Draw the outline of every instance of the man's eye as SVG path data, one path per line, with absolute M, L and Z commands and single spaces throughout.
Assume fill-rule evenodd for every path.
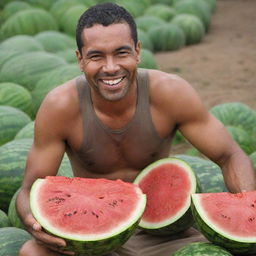
M 93 55 L 89 57 L 91 58 L 90 59 L 94 61 L 100 60 L 101 56 L 99 55 Z
M 123 56 L 125 56 L 129 54 L 129 52 L 125 51 L 122 51 L 118 52 L 118 55 Z

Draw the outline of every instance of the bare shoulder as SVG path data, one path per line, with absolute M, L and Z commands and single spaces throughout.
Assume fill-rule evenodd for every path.
M 68 81 L 63 84 L 58 86 L 52 90 L 48 93 L 43 101 L 39 110 L 39 114 L 42 112 L 49 111 L 53 114 L 57 114 L 61 113 L 66 115 L 70 113 L 73 113 L 78 110 L 78 97 L 76 87 L 76 83 L 75 79 L 73 79 Z
M 55 131 L 60 134 L 62 131 L 67 132 L 65 127 L 69 127 L 72 123 L 79 115 L 80 108 L 79 107 L 79 102 L 76 87 L 76 81 L 77 80 L 73 79 L 55 88 L 47 94 L 41 105 L 36 117 L 36 128 L 39 128 L 41 130 L 50 129 L 51 131 Z M 62 135 L 65 136 L 65 134 Z
M 184 115 L 188 115 L 193 112 L 206 112 L 201 99 L 198 94 L 191 84 L 178 75 L 168 73 L 157 70 L 149 70 L 150 92 L 150 98 L 153 105 L 161 111 L 163 111 L 173 117 L 177 117 L 177 121 L 178 123 L 178 118 L 182 118 Z

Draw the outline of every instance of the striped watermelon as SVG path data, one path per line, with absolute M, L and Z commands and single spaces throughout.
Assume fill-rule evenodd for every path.
M 153 53 L 150 51 L 146 49 L 141 49 L 140 58 L 140 62 L 138 66 L 138 67 L 142 68 L 153 69 L 157 69 L 158 67 L 156 60 Z
M 11 199 L 13 195 L 21 185 L 22 180 L 26 162 L 27 156 L 32 144 L 32 139 L 22 139 L 18 140 L 14 140 L 9 142 L 5 144 L 0 147 L 0 208 L 6 212 L 7 212 Z
M 72 7 L 71 7 L 64 13 L 59 22 L 60 30 L 70 35 L 75 36 L 76 30 L 76 28 L 78 20 L 82 14 L 88 7 L 84 5 L 80 4 L 81 5 L 76 5 Z
M 1 70 L 4 64 L 8 61 L 14 57 L 15 57 L 22 54 L 22 52 L 18 50 L 8 50 L 2 49 L 4 50 L 0 50 L 0 70 Z M 2 82 L 1 80 L 0 82 Z
M 43 78 L 47 72 L 54 70 L 56 68 L 67 64 L 66 61 L 59 57 L 54 54 L 45 52 L 30 52 L 28 53 L 24 53 L 14 57 L 5 63 L 0 71 L 0 81 L 5 82 L 7 81 L 19 84 L 31 91 L 35 86 L 39 79 Z
M 146 6 L 145 6 L 143 1 L 132 0 L 126 1 L 128 0 L 116 0 L 115 2 L 119 5 L 125 8 L 133 17 L 134 18 L 138 17 L 142 15 L 144 11 Z
M 202 242 L 193 242 L 183 247 L 171 255 L 174 256 L 232 256 L 232 254 L 228 252 L 228 251 L 221 247 L 213 244 L 212 243 Z
M 0 228 L 6 227 L 10 226 L 10 222 L 8 217 L 7 215 L 4 211 L 0 210 Z
M 12 140 L 15 136 L 18 131 L 31 121 L 30 117 L 27 114 L 20 110 L 16 108 L 8 106 L 0 106 L 0 145 L 2 145 L 7 142 Z
M 32 7 L 29 3 L 22 1 L 15 1 L 8 3 L 4 6 L 2 14 L 5 21 L 7 19 L 19 11 L 32 8 Z
M 66 61 L 68 62 L 66 63 L 73 64 L 77 63 L 77 58 L 75 53 L 75 49 L 73 48 L 70 48 L 56 52 L 56 55 L 63 58 Z
M 157 27 L 165 24 L 167 23 L 163 20 L 159 18 L 154 16 L 144 15 L 142 16 L 140 16 L 135 19 L 136 24 L 138 29 L 140 29 L 146 32 L 148 32 L 150 28 L 151 29 L 156 26 Z
M 153 44 L 154 50 L 155 52 L 162 51 L 168 51 L 177 50 L 181 48 L 185 45 L 185 35 L 182 29 L 178 26 L 174 24 L 168 23 L 170 24 L 167 24 L 151 28 L 148 32 L 149 37 L 151 40 Z
M 74 39 L 70 36 L 59 31 L 45 31 L 38 33 L 34 38 L 41 44 L 42 44 L 44 48 L 46 51 L 55 53 L 59 51 L 71 48 L 76 49 L 76 44 Z M 75 51 L 74 54 L 75 56 Z
M 31 9 L 23 10 L 19 12 L 18 12 L 5 21 L 0 30 L 0 39 L 4 40 L 3 39 L 11 37 L 15 35 L 25 34 L 28 35 L 34 35 L 42 31 L 49 30 L 57 30 L 58 28 L 57 24 L 56 24 L 55 20 L 50 13 L 42 9 L 37 9 L 33 8 Z
M 253 141 L 252 137 L 250 135 L 247 131 L 240 127 L 232 126 L 228 125 L 230 126 L 226 126 L 226 128 L 234 140 L 236 141 L 246 154 L 250 154 L 254 152 L 256 150 L 256 146 Z
M 29 115 L 31 115 L 32 107 L 32 100 L 31 95 L 29 91 L 23 87 L 17 84 L 11 83 L 5 82 L 7 83 L 0 83 L 0 105 L 13 106 L 11 107 L 17 108 L 21 110 Z
M 20 190 L 19 188 L 14 194 L 9 204 L 8 211 L 8 218 L 10 222 L 11 226 L 18 228 L 25 229 L 25 228 L 17 213 L 16 208 L 16 199 L 18 194 Z
M 33 139 L 34 137 L 34 121 L 32 121 L 30 122 L 21 129 L 18 132 L 15 136 L 14 139 L 22 139 L 29 138 Z
M 211 17 L 211 12 L 209 7 L 205 2 L 198 0 L 184 0 L 180 1 L 176 1 L 174 4 L 174 7 L 178 15 L 179 14 L 191 14 L 196 16 L 199 18 L 200 18 L 204 25 L 205 29 L 205 31 L 208 31 L 210 25 Z
M 147 32 L 144 31 L 140 29 L 137 29 L 138 38 L 139 42 L 140 40 L 141 48 L 151 50 L 149 51 L 153 51 L 153 45 L 147 33 Z
M 170 21 L 175 17 L 176 13 L 175 9 L 170 6 L 169 6 L 165 4 L 154 4 L 149 7 L 148 7 L 144 13 L 144 15 L 155 16 L 164 20 L 165 21 Z
M 252 161 L 252 163 L 256 171 L 256 151 L 251 154 L 249 155 L 251 156 L 249 156 Z
M 3 227 L 5 228 L 0 228 L 0 256 L 14 256 L 18 255 L 19 251 L 22 246 L 27 240 L 31 239 L 31 235 L 26 231 L 25 230 L 13 227 Z
M 215 106 L 210 109 L 210 112 L 226 126 L 230 125 L 233 126 L 240 127 L 251 134 L 252 134 L 253 130 L 256 126 L 256 112 L 247 105 L 243 103 L 239 102 L 230 102 L 221 104 Z
M 176 157 L 183 160 L 187 162 L 195 172 L 200 182 L 201 186 L 202 192 L 206 193 L 217 192 L 225 192 L 228 190 L 227 189 L 225 185 L 223 177 L 222 172 L 219 166 L 213 162 L 209 160 L 204 159 L 200 157 L 194 156 L 185 155 L 179 154 L 181 155 L 175 155 L 175 158 Z
M 183 31 L 185 35 L 186 39 L 186 45 L 196 44 L 202 41 L 203 38 L 205 34 L 205 30 L 202 22 L 197 16 L 189 14 L 179 14 L 174 17 L 171 23 L 178 25 Z
M 32 99 L 34 111 L 34 113 L 36 113 L 42 101 L 49 91 L 56 87 L 57 86 L 62 84 L 68 80 L 72 79 L 81 74 L 81 73 L 77 64 L 69 64 L 56 69 L 53 71 L 49 71 L 46 76 L 42 77 L 40 80 L 39 79 L 35 85 L 35 87 L 32 92 Z
M 0 51 L 17 51 L 24 52 L 39 51 L 43 51 L 44 49 L 43 45 L 39 42 L 32 36 L 26 35 L 16 35 L 18 36 L 13 36 L 1 42 L 0 47 Z
M 67 0 L 58 0 L 53 2 L 51 8 L 50 7 L 50 12 L 59 24 L 60 26 L 60 21 L 66 11 L 70 9 L 70 8 L 74 6 L 82 4 L 80 0 L 71 0 L 73 1 Z M 88 2 L 87 0 L 85 1 Z

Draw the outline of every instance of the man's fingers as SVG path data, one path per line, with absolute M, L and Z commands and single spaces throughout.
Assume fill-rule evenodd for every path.
M 55 237 L 46 233 L 42 231 L 36 231 L 31 234 L 36 238 L 36 240 L 41 242 L 46 245 L 55 247 L 56 248 L 63 248 L 67 245 L 66 244 L 65 240 L 61 239 L 62 238 Z
M 41 229 L 42 229 L 40 224 L 36 222 L 32 225 L 33 230 L 36 231 L 41 231 Z
M 42 241 L 36 240 L 36 241 L 38 244 L 48 248 L 53 251 L 55 251 L 62 254 L 69 255 L 75 255 L 75 253 L 67 250 L 64 250 L 66 249 L 62 247 L 64 246 L 56 246 L 55 244 L 55 246 L 47 244 L 46 244 Z

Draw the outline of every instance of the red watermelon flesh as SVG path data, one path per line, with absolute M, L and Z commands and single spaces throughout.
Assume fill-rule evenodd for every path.
M 109 233 L 115 234 L 115 232 L 122 230 L 123 226 L 130 222 L 130 225 L 139 218 L 139 214 L 143 213 L 143 202 L 145 198 L 138 186 L 118 180 L 96 179 L 74 178 L 49 176 L 44 179 L 38 179 L 34 184 L 31 191 L 31 205 L 32 211 L 35 217 L 41 224 L 44 228 L 54 234 L 64 237 L 68 237 L 87 240 L 104 237 Z
M 208 225 L 220 233 L 228 237 L 237 238 L 241 238 L 244 240 L 253 238 L 256 243 L 256 191 L 249 191 L 241 193 L 235 194 L 226 192 L 220 193 L 216 193 L 194 194 L 192 197 L 197 210 L 201 217 L 202 218 L 207 221 Z
M 175 165 L 171 163 L 167 163 L 160 166 L 156 166 L 151 172 L 140 181 L 139 185 L 142 190 L 147 196 L 147 206 L 143 215 L 144 221 L 153 222 L 160 222 L 172 217 L 175 216 L 185 203 L 190 194 L 190 190 L 191 184 L 190 180 L 186 172 L 179 166 Z
M 139 225 L 142 228 L 157 235 L 156 232 L 162 235 L 174 233 L 178 230 L 185 229 L 190 225 L 192 225 L 192 215 L 190 210 L 191 200 L 191 194 L 196 192 L 197 188 L 197 180 L 193 171 L 186 162 L 173 157 L 169 157 L 158 160 L 146 167 L 135 179 L 134 183 L 138 185 L 147 197 L 147 202 L 146 207 Z

